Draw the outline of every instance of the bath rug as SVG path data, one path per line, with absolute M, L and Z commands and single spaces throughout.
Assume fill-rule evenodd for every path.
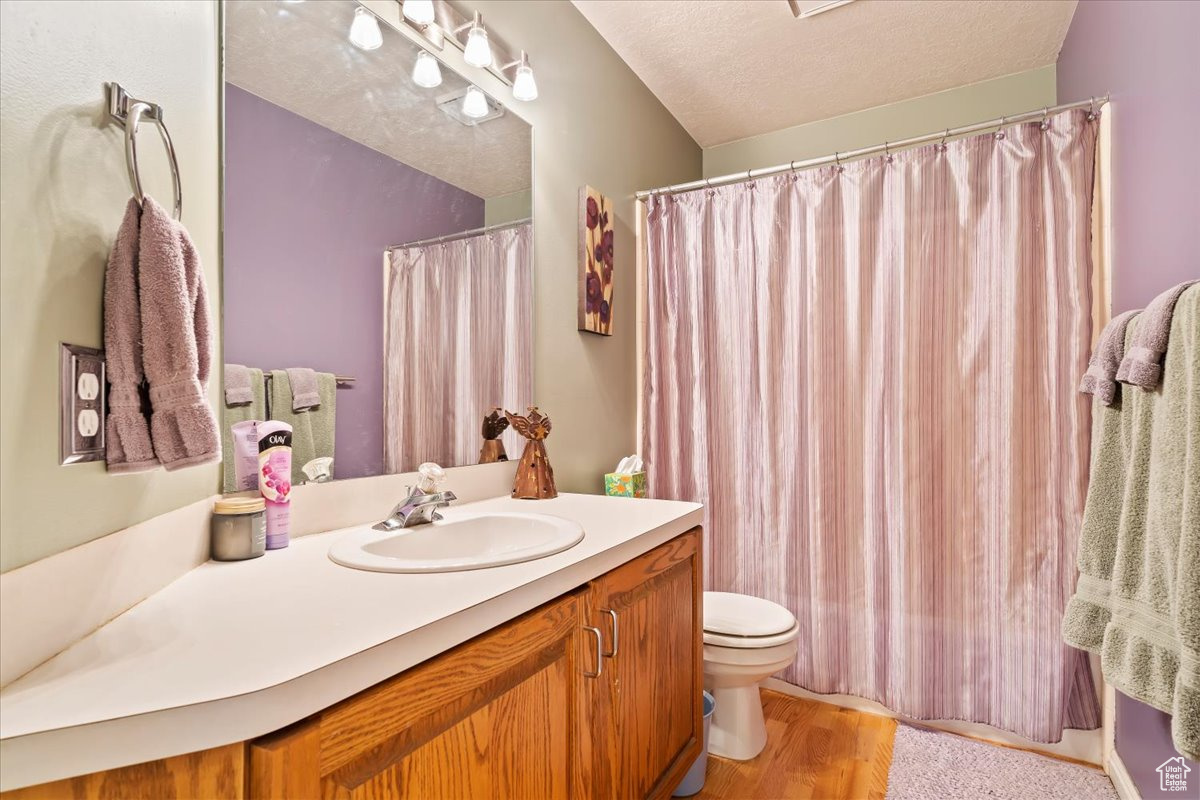
M 901 724 L 897 727 L 886 796 L 887 800 L 974 800 L 979 797 L 1000 800 L 1117 800 L 1118 796 L 1108 777 L 1099 770 L 1011 748 L 993 745 L 955 735 L 918 729 Z

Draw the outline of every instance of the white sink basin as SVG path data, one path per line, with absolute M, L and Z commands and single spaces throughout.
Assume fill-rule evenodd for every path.
M 550 515 L 519 513 L 458 514 L 452 511 L 445 511 L 445 520 L 393 532 L 384 532 L 368 527 L 346 534 L 329 549 L 329 558 L 342 566 L 371 571 L 405 573 L 425 573 L 470 570 L 525 562 L 561 552 L 574 546 L 584 538 L 584 531 L 577 523 Z

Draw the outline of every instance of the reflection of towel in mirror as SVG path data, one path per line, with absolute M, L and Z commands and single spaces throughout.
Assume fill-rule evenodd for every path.
M 286 370 L 291 388 L 292 398 L 292 410 L 297 412 L 306 410 L 320 405 L 320 400 L 316 372 L 307 368 L 288 368 Z
M 1122 392 L 1119 403 L 1108 407 L 1095 398 L 1091 473 L 1078 554 L 1079 579 L 1063 619 L 1063 636 L 1068 644 L 1100 654 L 1104 678 L 1122 692 L 1172 715 L 1172 736 L 1176 749 L 1192 759 L 1200 757 L 1200 448 L 1200 284 L 1183 293 L 1174 312 L 1160 390 Z M 1147 318 L 1145 314 L 1131 321 L 1126 343 L 1134 341 Z
M 224 491 L 228 492 L 237 491 L 234 455 L 234 439 L 231 429 L 234 424 L 245 421 L 266 419 L 266 402 L 263 372 L 259 369 L 242 367 L 246 374 L 245 392 L 249 393 L 249 401 L 245 403 L 230 404 L 227 399 L 222 415 L 222 436 Z M 226 386 L 228 391 L 230 368 L 239 365 L 226 365 Z
M 253 379 L 250 368 L 239 364 L 224 364 L 224 378 L 225 406 L 233 406 L 251 403 L 254 398 Z M 258 381 L 261 385 L 262 379 L 261 370 L 258 370 Z
M 336 382 L 333 373 L 316 373 L 319 405 L 310 409 L 298 412 L 293 410 L 294 401 L 287 370 L 271 370 L 270 418 L 290 424 L 293 430 L 292 449 L 292 484 L 298 485 L 306 481 L 307 477 L 302 470 L 305 464 L 318 457 L 334 457 L 336 400 Z M 331 477 L 336 472 L 336 461 L 331 468 Z

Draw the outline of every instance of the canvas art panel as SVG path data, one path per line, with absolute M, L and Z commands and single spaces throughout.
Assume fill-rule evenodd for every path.
M 614 220 L 611 213 L 611 204 L 602 194 L 586 185 L 580 192 L 580 271 L 578 313 L 578 329 L 603 335 L 612 335 L 613 308 L 613 260 Z

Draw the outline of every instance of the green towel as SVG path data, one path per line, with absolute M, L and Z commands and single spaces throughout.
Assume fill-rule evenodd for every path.
M 271 370 L 270 418 L 290 424 L 293 430 L 292 451 L 292 483 L 297 486 L 309 479 L 301 469 L 310 461 L 319 457 L 334 457 L 336 408 L 336 377 L 330 373 L 317 373 L 318 392 L 320 399 L 320 406 L 299 412 L 292 411 L 293 404 L 290 384 L 285 370 Z M 331 478 L 335 475 L 336 462 L 330 469 Z
M 1161 384 L 1152 391 L 1121 385 L 1119 402 L 1111 406 L 1093 401 L 1093 458 L 1078 559 L 1080 578 L 1063 620 L 1063 637 L 1068 644 L 1100 654 L 1104 678 L 1124 693 L 1172 715 L 1172 739 L 1177 751 L 1192 759 L 1200 759 L 1200 284 L 1185 290 L 1175 307 Z M 1126 334 L 1127 343 L 1132 340 L 1139 319 L 1133 319 Z
M 222 455 L 224 491 L 229 492 L 237 491 L 235 476 L 232 425 L 249 420 L 266 420 L 265 388 L 262 369 L 249 368 L 252 401 L 248 404 L 232 405 L 224 404 L 221 422 L 222 430 Z

